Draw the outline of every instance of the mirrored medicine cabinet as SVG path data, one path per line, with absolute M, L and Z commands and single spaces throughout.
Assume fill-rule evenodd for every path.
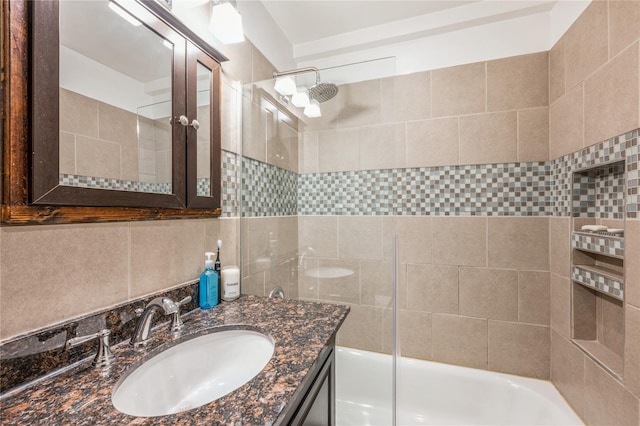
M 3 97 L 6 101 L 4 119 L 3 222 L 11 224 L 92 222 L 162 218 L 207 217 L 220 214 L 221 182 L 220 63 L 226 58 L 193 33 L 159 2 L 152 0 L 65 0 L 37 1 L 14 0 L 3 3 Z

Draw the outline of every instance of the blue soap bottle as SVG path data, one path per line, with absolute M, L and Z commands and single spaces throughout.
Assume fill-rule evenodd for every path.
M 200 276 L 199 291 L 199 306 L 203 309 L 210 309 L 217 305 L 219 301 L 219 277 L 213 268 L 214 264 L 214 259 L 213 261 L 214 253 L 212 252 L 205 252 L 205 269 Z

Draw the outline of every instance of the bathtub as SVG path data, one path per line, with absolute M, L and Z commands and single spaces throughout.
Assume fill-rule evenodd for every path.
M 398 426 L 417 425 L 583 425 L 581 421 L 550 382 L 517 376 L 402 357 L 398 365 Z M 391 400 L 392 396 L 392 356 L 348 348 L 338 347 L 336 353 L 336 418 L 338 426 L 362 426 L 371 425 L 390 426 L 392 422 Z

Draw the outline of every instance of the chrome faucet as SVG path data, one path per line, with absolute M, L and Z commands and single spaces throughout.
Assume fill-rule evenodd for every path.
M 179 305 L 174 302 L 170 299 L 166 297 L 157 297 L 147 304 L 145 308 L 141 312 L 140 318 L 137 323 L 130 343 L 135 347 L 144 346 L 149 340 L 149 334 L 153 317 L 156 311 L 161 311 L 163 315 L 167 315 L 174 314 L 179 312 Z

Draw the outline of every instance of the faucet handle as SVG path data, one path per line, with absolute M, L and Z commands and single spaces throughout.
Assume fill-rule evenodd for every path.
M 115 357 L 112 353 L 109 346 L 109 341 L 110 329 L 102 329 L 96 333 L 70 339 L 65 343 L 65 347 L 67 350 L 84 343 L 97 338 L 99 342 L 98 351 L 92 362 L 92 366 L 100 368 L 109 366 L 115 359 Z
M 184 324 L 181 318 L 180 311 L 180 307 L 192 301 L 192 296 L 188 296 L 176 303 L 177 308 L 176 312 L 173 313 L 171 329 L 172 332 L 178 332 L 184 328 Z

